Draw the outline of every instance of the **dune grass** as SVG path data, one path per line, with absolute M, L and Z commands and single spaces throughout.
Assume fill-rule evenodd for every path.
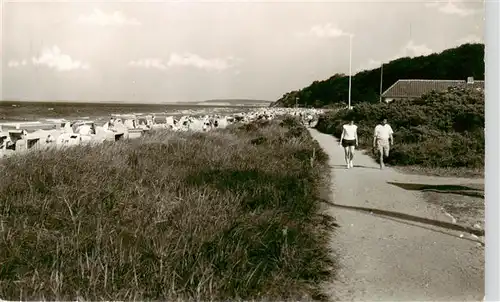
M 319 285 L 335 276 L 336 260 L 331 258 L 327 243 L 334 222 L 320 214 L 320 194 L 326 169 L 327 156 L 296 120 L 289 118 L 282 121 L 260 122 L 207 133 L 179 133 L 155 132 L 137 140 L 34 153 L 29 156 L 16 156 L 0 162 L 3 178 L 0 184 L 0 298 L 10 300 L 178 300 L 259 300 L 324 299 Z

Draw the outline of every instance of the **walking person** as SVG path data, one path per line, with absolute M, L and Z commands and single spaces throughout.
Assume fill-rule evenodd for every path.
M 313 120 L 313 116 L 310 114 L 308 114 L 307 119 L 309 128 L 310 127 L 311 127 L 312 122 Z
M 357 125 L 355 125 L 353 119 L 347 124 L 343 125 L 343 129 L 340 140 L 339 144 L 344 148 L 345 154 L 345 158 L 347 169 L 353 168 L 353 164 L 354 152 L 355 149 L 358 145 Z
M 384 156 L 387 158 L 389 155 L 390 148 L 393 144 L 393 131 L 391 127 L 387 122 L 387 119 L 384 118 L 381 123 L 376 126 L 374 131 L 373 148 L 376 149 L 379 155 L 380 165 L 380 169 L 383 169 L 385 167 L 384 162 Z

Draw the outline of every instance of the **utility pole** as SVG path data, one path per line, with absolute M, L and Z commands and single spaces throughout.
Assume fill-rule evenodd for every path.
M 352 39 L 353 35 L 351 33 L 349 36 L 349 83 L 348 102 L 348 109 L 351 109 L 351 91 L 352 83 L 351 85 L 352 77 Z
M 382 62 L 381 67 L 380 82 L 380 86 L 379 101 L 380 103 L 382 102 L 382 98 L 383 82 L 383 64 Z

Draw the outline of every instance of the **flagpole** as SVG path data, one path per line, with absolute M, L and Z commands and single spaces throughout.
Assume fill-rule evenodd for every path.
M 380 87 L 379 102 L 382 102 L 382 97 L 383 81 L 383 62 L 381 65 L 380 83 Z
M 351 109 L 351 96 L 352 78 L 352 39 L 353 35 L 351 33 L 349 36 L 349 81 L 348 100 L 348 108 Z

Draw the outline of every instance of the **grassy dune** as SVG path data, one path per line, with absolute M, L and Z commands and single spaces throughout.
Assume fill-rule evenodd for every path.
M 321 215 L 319 199 L 325 173 L 327 156 L 295 120 L 288 118 L 283 121 L 261 122 L 203 134 L 156 132 L 138 140 L 105 144 L 93 147 L 79 146 L 68 150 L 37 153 L 29 157 L 14 157 L 0 163 L 4 177 L 0 185 L 0 297 L 4 299 L 40 300 L 73 300 L 77 298 L 91 300 L 167 300 L 184 299 L 221 300 L 234 299 L 279 300 L 323 298 L 318 284 L 333 277 L 336 265 L 328 252 L 327 235 L 335 223 Z
M 385 117 L 394 130 L 395 143 L 388 159 L 388 163 L 395 166 L 409 167 L 412 172 L 420 172 L 428 174 L 460 174 L 470 176 L 482 176 L 484 169 L 484 148 L 485 144 L 484 135 L 484 92 L 472 90 L 450 89 L 449 91 L 429 93 L 416 100 L 397 101 L 391 104 L 362 104 L 355 106 L 353 110 L 342 110 L 329 113 L 321 117 L 316 128 L 321 131 L 340 137 L 343 124 L 353 118 L 358 126 L 358 135 L 361 148 L 372 149 L 374 127 Z

